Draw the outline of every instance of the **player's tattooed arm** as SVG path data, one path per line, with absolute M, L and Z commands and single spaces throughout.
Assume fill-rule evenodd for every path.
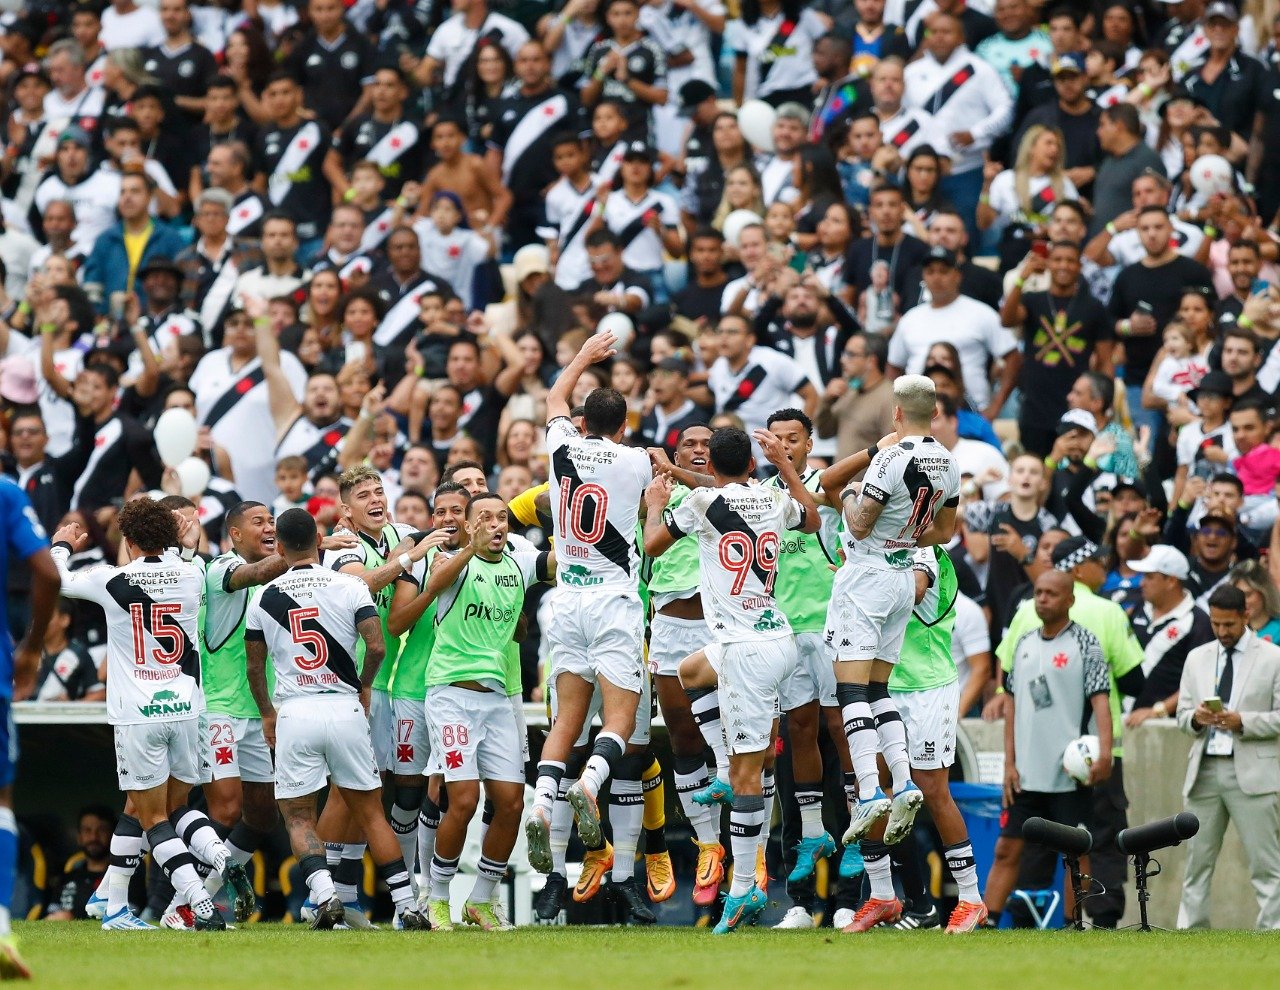
M 386 563 L 367 571 L 362 563 L 354 562 L 341 567 L 339 572 L 351 574 L 364 581 L 372 594 L 376 594 L 396 580 L 406 571 L 401 557 L 407 555 L 411 564 L 421 560 L 432 547 L 440 545 L 446 537 L 442 533 L 438 536 L 435 532 L 415 543 L 412 538 L 406 538 L 389 553 Z
M 645 506 L 647 510 L 644 526 L 644 552 L 652 557 L 660 556 L 676 542 L 677 537 L 668 524 L 665 511 L 670 499 L 673 486 L 671 476 L 664 474 L 657 474 L 645 490 Z
M 832 508 L 840 508 L 842 504 L 842 492 L 857 475 L 868 468 L 875 453 L 897 442 L 898 435 L 895 431 L 882 438 L 873 446 L 839 460 L 821 473 L 820 479 L 822 503 Z
M 884 507 L 882 503 L 868 496 L 864 487 L 861 496 L 855 499 L 851 496 L 845 500 L 844 512 L 850 533 L 858 540 L 864 540 L 869 536 Z
M 265 640 L 248 634 L 245 638 L 246 672 L 249 688 L 262 720 L 262 728 L 267 742 L 273 749 L 275 744 L 275 732 L 276 714 L 267 684 L 266 671 L 267 649 Z
M 371 687 L 386 654 L 386 646 L 383 636 L 381 621 L 378 617 L 372 616 L 361 621 L 356 626 L 365 646 L 364 665 L 361 674 L 361 700 L 367 712 Z
M 571 410 L 571 398 L 575 387 L 582 373 L 589 367 L 615 355 L 616 335 L 605 333 L 591 336 L 553 384 L 546 398 L 546 413 L 548 423 L 558 418 L 569 417 Z
M 284 799 L 279 802 L 284 822 L 294 854 L 300 859 L 305 856 L 324 856 L 325 852 L 324 844 L 320 841 L 315 831 L 316 821 L 316 811 L 314 795 L 309 795 L 304 797 Z

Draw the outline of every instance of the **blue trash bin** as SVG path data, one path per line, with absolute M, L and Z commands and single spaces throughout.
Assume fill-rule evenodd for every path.
M 1003 790 L 1000 785 L 963 782 L 956 781 L 950 785 L 952 795 L 965 821 L 974 853 L 977 872 L 980 883 L 984 883 L 994 861 L 995 847 L 1000 832 Z

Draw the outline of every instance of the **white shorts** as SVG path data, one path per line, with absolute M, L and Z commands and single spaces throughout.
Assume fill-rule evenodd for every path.
M 880 660 L 893 664 L 898 660 L 906 627 L 915 604 L 915 577 L 912 569 L 897 570 L 859 565 L 856 559 L 843 566 L 837 574 L 828 611 L 826 642 L 833 648 L 838 661 Z
M 629 745 L 644 746 L 650 742 L 652 722 L 656 714 L 651 678 L 646 673 L 636 711 L 635 727 L 628 741 Z M 601 692 L 598 683 L 594 689 L 583 725 L 574 744 L 574 749 L 582 747 L 589 743 L 592 724 L 601 715 L 603 704 Z M 548 681 L 549 714 L 550 720 L 553 724 L 558 714 L 558 704 L 554 674 Z
M 279 708 L 277 723 L 275 796 L 279 800 L 306 796 L 323 789 L 330 780 L 339 787 L 357 791 L 378 790 L 382 785 L 375 762 L 368 723 L 362 705 L 353 696 L 332 694 L 289 699 Z
M 451 685 L 439 685 L 428 688 L 426 702 L 432 751 L 440 754 L 445 781 L 470 780 L 525 782 L 523 750 L 518 737 L 519 731 L 510 700 L 502 693 L 474 691 Z
M 516 720 L 522 751 L 523 762 L 527 765 L 531 758 L 527 721 L 524 710 L 523 695 L 515 694 L 508 697 Z
M 200 718 L 192 717 L 186 719 L 114 726 L 114 736 L 118 784 L 121 791 L 144 791 L 166 784 L 170 778 L 192 785 L 202 783 Z
M 594 595 L 581 593 L 561 594 L 556 600 L 548 633 L 553 657 L 552 677 L 563 672 L 572 673 L 590 682 L 603 678 L 620 688 L 640 694 L 647 679 L 644 658 L 644 609 L 636 593 L 606 593 Z
M 686 657 L 703 649 L 713 639 L 703 619 L 679 618 L 658 613 L 654 615 L 650 627 L 650 638 L 648 659 L 650 671 L 657 676 L 678 676 L 678 665 Z
M 779 713 L 779 693 L 781 685 L 792 673 L 797 663 L 794 638 L 789 635 L 778 639 L 748 641 L 725 644 L 713 643 L 705 647 L 705 654 L 718 675 L 721 718 L 729 753 L 735 755 L 762 751 L 770 745 L 773 724 Z
M 906 734 L 910 766 L 914 769 L 929 770 L 950 767 L 955 760 L 960 694 L 959 680 L 946 685 L 921 691 L 889 692 L 900 713 Z
M 395 717 L 392 710 L 392 699 L 387 691 L 376 689 L 371 691 L 369 714 L 368 720 L 372 746 L 379 772 L 393 770 L 395 751 Z
M 210 778 L 216 780 L 238 778 L 245 782 L 258 783 L 272 783 L 274 774 L 271 753 L 262 730 L 262 723 L 260 718 L 241 718 L 208 711 L 202 719 L 202 736 L 204 743 L 204 757 L 210 769 Z
M 780 703 L 782 712 L 789 712 L 816 700 L 824 707 L 836 707 L 835 678 L 833 664 L 834 654 L 822 633 L 806 632 L 795 634 L 797 661 L 794 671 L 782 684 L 780 692 Z
M 401 775 L 421 775 L 428 765 L 430 749 L 430 739 L 423 702 L 412 698 L 390 697 L 393 728 L 392 759 L 389 768 L 393 773 Z

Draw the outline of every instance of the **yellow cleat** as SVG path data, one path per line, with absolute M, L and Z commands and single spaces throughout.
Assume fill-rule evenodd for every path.
M 580 903 L 588 901 L 597 894 L 604 879 L 611 869 L 614 861 L 614 849 L 607 841 L 601 849 L 587 850 L 578 882 L 573 891 L 573 901 Z
M 649 900 L 654 903 L 665 901 L 675 894 L 677 887 L 669 852 L 665 850 L 660 853 L 645 855 L 645 863 Z
M 15 940 L 12 935 L 0 937 L 0 980 L 30 979 L 32 974 L 18 951 Z
M 767 870 L 765 851 L 765 846 L 759 845 L 757 852 L 755 871 L 755 877 L 756 885 L 763 892 L 767 892 L 769 878 Z
M 708 906 L 715 902 L 719 888 L 724 876 L 724 867 L 725 851 L 723 846 L 715 842 L 705 844 L 696 839 L 692 840 L 699 850 L 695 875 L 695 886 L 693 894 L 693 902 L 700 906 Z

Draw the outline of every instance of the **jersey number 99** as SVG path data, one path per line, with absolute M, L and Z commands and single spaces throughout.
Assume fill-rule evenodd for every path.
M 744 533 L 734 531 L 722 536 L 717 547 L 720 565 L 735 576 L 729 594 L 736 596 L 740 594 L 752 569 L 757 568 L 765 572 L 764 583 L 764 594 L 771 594 L 776 580 L 779 549 L 779 538 L 776 533 L 767 532 L 759 536 L 754 542 Z

